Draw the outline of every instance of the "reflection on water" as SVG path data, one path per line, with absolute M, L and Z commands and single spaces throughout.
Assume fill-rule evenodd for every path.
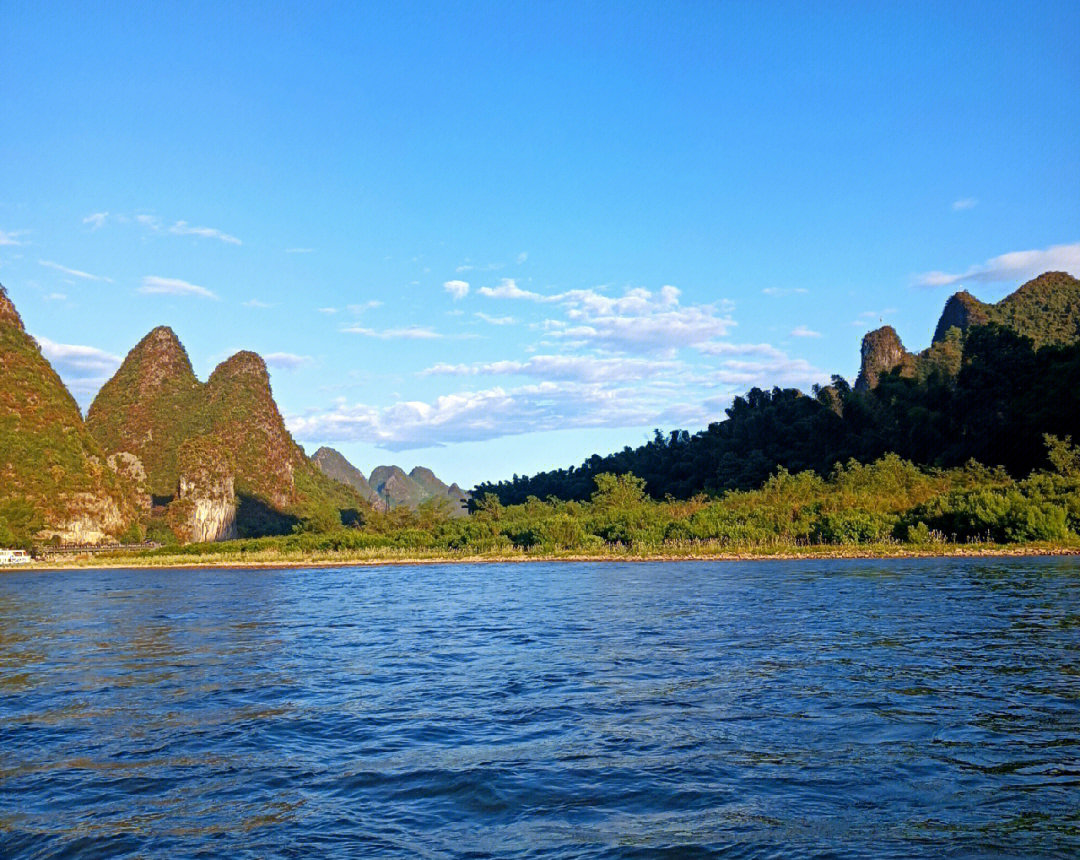
M 288 571 L 85 571 L 0 574 L 0 854 L 7 856 L 282 856 L 367 855 L 604 857 L 727 851 L 738 856 L 1073 856 L 1080 841 L 1080 563 L 1045 560 L 432 566 Z

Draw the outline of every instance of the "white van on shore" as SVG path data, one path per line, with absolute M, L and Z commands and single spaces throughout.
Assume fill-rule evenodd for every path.
M 27 564 L 31 562 L 31 556 L 25 550 L 0 548 L 0 566 L 5 565 Z

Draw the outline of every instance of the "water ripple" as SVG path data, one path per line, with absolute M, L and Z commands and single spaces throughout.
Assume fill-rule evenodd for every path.
M 1062 560 L 430 566 L 286 571 L 86 571 L 0 574 L 0 855 L 7 857 L 275 856 L 564 857 L 1072 857 L 1080 845 L 1080 565 Z

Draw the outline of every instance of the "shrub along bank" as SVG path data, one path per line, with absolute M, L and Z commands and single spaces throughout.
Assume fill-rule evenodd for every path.
M 360 554 L 374 556 L 432 555 L 436 553 L 494 555 L 524 551 L 532 554 L 599 553 L 627 550 L 646 555 L 706 547 L 713 551 L 772 553 L 792 549 L 894 545 L 920 548 L 971 543 L 1080 545 L 1080 452 L 1067 441 L 1048 438 L 1055 471 L 1039 471 L 1019 481 L 1000 468 L 988 468 L 973 462 L 957 469 L 924 469 L 891 454 L 867 465 L 852 461 L 823 476 L 810 471 L 792 474 L 782 469 L 754 491 L 730 491 L 716 498 L 700 495 L 690 499 L 655 501 L 647 495 L 644 481 L 632 475 L 598 474 L 591 498 L 585 502 L 530 498 L 521 504 L 502 505 L 492 493 L 477 501 L 469 518 L 453 518 L 447 509 L 431 501 L 414 511 L 367 512 L 349 527 L 317 518 L 301 521 L 290 535 L 198 545 L 163 547 L 150 555 Z

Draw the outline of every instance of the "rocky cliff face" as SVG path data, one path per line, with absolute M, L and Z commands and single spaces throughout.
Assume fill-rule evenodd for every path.
M 58 535 L 62 541 L 91 543 L 117 537 L 136 517 L 134 493 L 129 484 L 106 465 L 104 453 L 86 429 L 76 403 L 35 342 L 25 331 L 21 319 L 5 289 L 0 285 L 0 518 L 7 505 L 28 506 L 34 511 L 33 520 L 38 539 Z
M 948 298 L 934 333 L 932 343 L 937 343 L 945 340 L 950 328 L 957 328 L 962 332 L 975 325 L 984 325 L 989 321 L 990 317 L 988 306 L 978 300 L 968 292 L 961 291 Z
M 881 376 L 899 367 L 903 375 L 912 375 L 914 365 L 913 357 L 907 352 L 895 330 L 890 326 L 885 326 L 867 334 L 863 339 L 861 349 L 861 368 L 855 386 L 856 390 L 864 391 L 876 387 Z
M 237 537 L 236 523 L 238 503 L 234 485 L 235 462 L 220 438 L 208 434 L 187 440 L 181 444 L 178 454 L 180 474 L 176 499 L 170 504 L 168 515 L 174 531 L 182 540 L 196 542 L 220 541 Z

